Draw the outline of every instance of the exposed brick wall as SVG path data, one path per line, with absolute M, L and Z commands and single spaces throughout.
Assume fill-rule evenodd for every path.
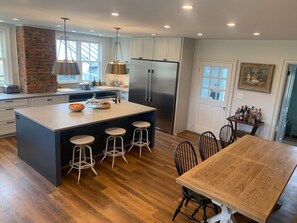
M 21 26 L 16 29 L 18 60 L 20 82 L 20 86 L 21 92 L 28 93 L 32 93 L 53 92 L 56 90 L 58 85 L 56 75 L 52 75 L 51 72 L 56 56 L 55 31 L 51 30 L 29 27 Z

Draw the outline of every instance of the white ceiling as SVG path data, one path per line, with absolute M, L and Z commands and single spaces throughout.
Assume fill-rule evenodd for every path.
M 56 28 L 57 24 L 63 25 L 62 17 L 68 17 L 71 19 L 67 23 L 67 31 L 76 30 L 77 33 L 85 33 L 93 35 L 115 36 L 115 32 L 114 27 L 121 27 L 120 32 L 121 36 L 136 36 L 151 35 L 153 32 L 157 36 L 180 36 L 196 38 L 215 39 L 297 39 L 297 29 L 296 25 L 297 17 L 297 0 L 1 0 L 0 9 L 0 19 L 7 23 L 53 29 L 62 30 L 62 28 Z M 194 9 L 190 11 L 186 11 L 182 9 L 182 5 L 187 3 L 193 5 Z M 226 27 L 228 22 L 233 22 L 237 24 L 235 28 Z M 116 17 L 111 16 L 111 12 L 117 12 L 121 15 Z M 254 31 L 262 34 L 257 37 L 253 36 Z M 170 25 L 171 29 L 165 29 L 163 25 Z M 196 33 L 203 33 L 203 37 L 198 37 Z M 12 21 L 15 16 L 20 21 Z M 89 31 L 94 29 L 94 34 Z

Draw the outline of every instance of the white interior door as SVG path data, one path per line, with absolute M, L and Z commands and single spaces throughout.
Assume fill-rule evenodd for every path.
M 220 129 L 226 122 L 227 115 L 230 113 L 229 108 L 230 101 L 229 96 L 232 88 L 231 81 L 235 68 L 235 63 L 206 62 L 200 62 L 198 70 L 195 75 L 193 79 L 192 86 L 192 92 L 190 102 L 190 109 L 191 109 L 188 122 L 188 128 L 193 131 L 201 134 L 205 131 L 212 131 L 218 138 Z

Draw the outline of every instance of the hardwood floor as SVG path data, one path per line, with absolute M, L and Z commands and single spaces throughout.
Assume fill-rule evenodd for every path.
M 16 137 L 5 138 L 0 140 L 0 222 L 104 222 L 136 222 L 170 222 L 177 205 L 181 198 L 180 187 L 175 181 L 177 175 L 173 160 L 173 151 L 176 144 L 183 140 L 189 140 L 197 147 L 197 135 L 190 132 L 185 132 L 177 136 L 170 135 L 156 130 L 156 138 L 155 147 L 151 153 L 144 149 L 140 160 L 138 148 L 133 148 L 126 156 L 128 164 L 120 157 L 116 158 L 114 169 L 111 169 L 111 159 L 107 158 L 100 164 L 100 157 L 96 157 L 96 163 L 95 168 L 98 173 L 98 177 L 89 169 L 82 172 L 80 184 L 76 184 L 77 176 L 77 171 L 73 171 L 67 176 L 68 167 L 62 170 L 62 185 L 56 188 L 52 185 L 29 166 L 17 157 Z M 268 221 L 270 223 L 297 223 L 297 175 L 295 171 L 281 198 L 282 204 L 281 208 L 274 211 Z M 181 223 L 193 222 L 179 213 L 174 222 Z M 245 217 L 237 214 L 238 223 L 247 223 L 252 221 Z M 189 214 L 195 206 L 189 205 L 186 210 Z M 41 162 L 47 157 L 40 157 Z M 209 216 L 214 213 L 210 209 Z

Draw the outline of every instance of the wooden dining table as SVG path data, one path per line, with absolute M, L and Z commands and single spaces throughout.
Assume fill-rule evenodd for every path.
M 206 160 L 176 179 L 177 183 L 209 198 L 221 207 L 222 211 L 218 214 L 208 220 L 209 223 L 216 222 L 229 223 L 236 222 L 233 214 L 237 212 L 254 220 L 262 223 L 266 221 L 273 209 L 287 184 L 297 165 L 297 147 L 272 141 L 249 135 L 246 135 L 235 142 Z

